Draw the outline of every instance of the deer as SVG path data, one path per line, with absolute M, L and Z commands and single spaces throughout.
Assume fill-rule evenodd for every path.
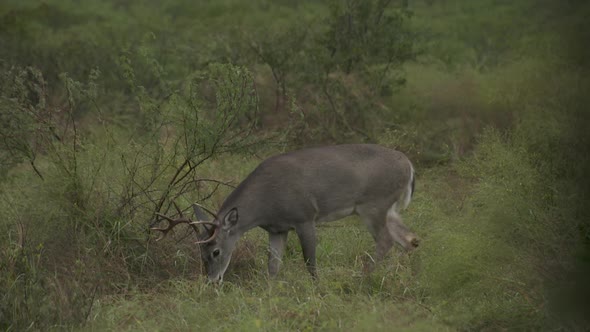
M 193 205 L 196 221 L 183 216 L 177 206 L 179 217 L 173 218 L 160 213 L 156 215 L 169 222 L 168 227 L 151 229 L 162 232 L 160 240 L 176 225 L 184 223 L 191 225 L 198 233 L 197 225 L 203 225 L 207 231 L 198 234 L 198 242 L 209 282 L 222 282 L 237 243 L 244 233 L 256 227 L 261 227 L 269 234 L 268 275 L 275 278 L 279 271 L 289 232 L 294 229 L 300 243 L 306 268 L 314 280 L 318 279 L 316 263 L 316 226 L 321 223 L 338 220 L 351 215 L 358 215 L 375 241 L 376 251 L 373 261 L 373 265 L 381 261 L 396 242 L 408 252 L 419 246 L 419 238 L 401 222 L 400 211 L 408 207 L 414 193 L 415 183 L 414 169 L 409 159 L 401 152 L 375 144 L 344 144 L 309 148 L 272 156 L 259 164 L 225 199 L 216 214 L 197 204 Z M 202 210 L 206 210 L 214 219 L 209 219 Z

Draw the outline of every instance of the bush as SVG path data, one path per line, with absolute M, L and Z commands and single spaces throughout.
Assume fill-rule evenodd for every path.
M 259 144 L 262 138 L 251 135 L 257 123 L 246 119 L 256 118 L 257 98 L 249 72 L 244 68 L 230 65 L 212 64 L 207 71 L 198 73 L 188 81 L 186 90 L 174 94 L 166 100 L 160 100 L 136 86 L 138 108 L 145 114 L 145 122 L 130 131 L 106 124 L 91 131 L 84 128 L 72 115 L 78 105 L 94 105 L 96 111 L 100 112 L 96 94 L 101 81 L 98 74 L 87 83 L 78 82 L 65 75 L 62 79 L 68 93 L 68 116 L 63 124 L 59 118 L 50 118 L 50 122 L 40 122 L 38 117 L 29 117 L 34 126 L 44 125 L 61 133 L 58 140 L 51 130 L 41 131 L 43 145 L 27 145 L 25 151 L 40 155 L 35 173 L 13 168 L 2 185 L 2 200 L 0 206 L 6 213 L 1 226 L 3 237 L 1 250 L 3 266 L 0 288 L 3 295 L 1 316 L 3 327 L 21 329 L 29 326 L 44 330 L 54 324 L 82 322 L 86 319 L 96 297 L 103 293 L 122 292 L 138 285 L 145 285 L 172 270 L 174 275 L 197 272 L 202 267 L 181 251 L 166 253 L 151 249 L 147 226 L 154 221 L 154 212 L 167 213 L 174 200 L 203 201 L 211 197 L 223 181 L 203 177 L 202 165 L 226 153 L 245 153 Z M 28 101 L 5 95 L 6 100 L 16 103 L 17 108 L 3 108 L 4 111 L 30 116 Z M 44 114 L 53 112 L 50 105 L 41 104 L 34 111 Z M 22 128 L 7 127 L 15 133 L 22 133 Z M 43 306 L 38 303 L 55 303 L 55 306 Z M 5 146 L 6 151 L 17 150 L 12 146 Z M 183 250 L 188 251 L 187 242 Z

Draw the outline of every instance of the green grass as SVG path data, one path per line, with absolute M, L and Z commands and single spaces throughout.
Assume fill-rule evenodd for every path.
M 211 0 L 197 4 L 182 0 L 164 4 L 131 1 L 118 7 L 112 2 L 94 1 L 82 6 L 70 1 L 48 1 L 40 5 L 33 0 L 0 4 L 0 68 L 0 115 L 3 120 L 0 161 L 0 330 L 149 330 L 387 331 L 478 330 L 583 330 L 587 327 L 590 215 L 586 207 L 589 195 L 588 64 L 586 14 L 590 7 L 571 1 L 559 6 L 550 2 L 446 1 L 413 1 L 411 26 L 420 56 L 398 68 L 407 82 L 374 94 L 358 72 L 347 75 L 336 69 L 327 76 L 345 90 L 334 90 L 334 100 L 348 113 L 332 114 L 321 88 L 318 61 L 327 61 L 323 39 L 328 28 L 317 18 L 330 15 L 325 2 Z M 357 216 L 319 226 L 317 258 L 320 280 L 314 283 L 305 268 L 296 235 L 291 234 L 280 274 L 271 281 L 267 275 L 267 234 L 254 229 L 241 239 L 222 286 L 208 285 L 190 230 L 179 227 L 171 237 L 156 243 L 148 230 L 156 204 L 190 149 L 215 146 L 215 130 L 224 126 L 224 108 L 240 107 L 232 98 L 241 79 L 255 87 L 258 115 L 245 105 L 243 123 L 259 115 L 253 143 L 265 143 L 214 155 L 195 170 L 194 178 L 226 181 L 204 203 L 215 210 L 236 185 L 266 157 L 303 145 L 316 145 L 328 137 L 352 141 L 366 140 L 352 130 L 364 121 L 374 141 L 406 152 L 417 168 L 416 194 L 403 219 L 421 238 L 420 248 L 409 254 L 395 248 L 370 276 L 361 271 L 374 250 L 373 240 Z M 286 67 L 285 107 L 275 109 L 277 92 L 270 66 L 253 54 L 252 41 L 277 58 L 295 54 Z M 217 183 L 186 180 L 187 192 L 176 200 L 183 207 L 206 198 Z M 298 53 L 290 37 L 301 27 L 309 29 Z M 198 87 L 190 84 L 214 68 L 218 72 Z M 383 67 L 382 63 L 367 63 L 365 70 Z M 214 94 L 209 85 L 214 78 L 219 84 Z M 32 159 L 43 180 L 30 168 Z
M 222 287 L 206 285 L 204 276 L 194 275 L 184 279 L 160 282 L 150 292 L 135 290 L 124 296 L 108 297 L 107 302 L 99 301 L 93 309 L 88 329 L 167 330 L 182 330 L 194 328 L 221 330 L 241 329 L 286 330 L 327 330 L 339 328 L 350 328 L 356 330 L 386 329 L 421 330 L 467 328 L 540 328 L 542 298 L 529 279 L 535 264 L 517 255 L 521 247 L 509 241 L 518 223 L 503 227 L 509 223 L 512 211 L 507 212 L 508 216 L 497 215 L 501 209 L 492 208 L 475 216 L 471 205 L 478 205 L 477 195 L 469 195 L 481 189 L 491 202 L 499 198 L 482 185 L 463 178 L 452 167 L 425 172 L 419 179 L 415 200 L 404 216 L 407 222 L 423 239 L 421 248 L 409 255 L 396 248 L 371 276 L 362 273 L 363 262 L 373 250 L 373 241 L 357 217 L 328 224 L 319 228 L 318 260 L 320 281 L 314 284 L 305 269 L 296 237 L 291 235 L 284 263 L 277 280 L 269 280 L 266 274 L 266 233 L 260 230 L 251 231 L 241 241 Z
M 368 233 L 356 218 L 330 224 L 319 229 L 318 259 L 320 282 L 314 283 L 304 267 L 298 243 L 293 235 L 289 237 L 289 245 L 281 271 L 276 279 L 270 281 L 266 274 L 266 233 L 255 229 L 242 239 L 221 287 L 206 284 L 204 276 L 196 276 L 186 279 L 162 282 L 149 292 L 134 291 L 125 296 L 108 298 L 104 303 L 101 299 L 92 310 L 90 324 L 84 329 L 97 330 L 106 329 L 139 330 L 188 330 L 195 329 L 228 330 L 329 330 L 345 328 L 362 331 L 378 329 L 427 330 L 450 329 L 438 320 L 421 301 L 415 289 L 415 274 L 410 265 L 410 257 L 397 250 L 370 276 L 362 274 L 362 262 L 366 259 L 367 251 L 372 252 L 373 244 Z
M 267 238 L 262 230 L 252 230 L 241 241 L 222 287 L 206 285 L 204 276 L 194 275 L 187 278 L 160 282 L 151 291 L 134 290 L 124 296 L 108 297 L 107 301 L 100 300 L 93 309 L 87 329 L 178 330 L 197 328 L 220 330 L 242 329 L 285 330 L 329 330 L 339 328 L 362 330 L 395 328 L 405 330 L 508 328 L 538 328 L 542 326 L 542 296 L 539 292 L 538 278 L 532 277 L 536 268 L 535 252 L 522 247 L 540 236 L 527 239 L 514 233 L 523 227 L 518 211 L 499 203 L 518 196 L 492 188 L 503 184 L 500 177 L 483 182 L 477 181 L 452 167 L 425 170 L 419 178 L 415 199 L 404 215 L 406 222 L 423 238 L 421 248 L 408 255 L 396 247 L 371 276 L 362 273 L 363 263 L 373 251 L 373 241 L 357 217 L 324 225 L 319 228 L 318 261 L 320 281 L 315 285 L 305 269 L 296 237 L 291 234 L 283 266 L 277 280 L 269 280 L 266 274 Z M 511 161 L 520 169 L 518 157 L 508 155 L 514 160 L 498 160 L 505 167 Z M 481 209 L 483 203 L 492 203 L 489 207 Z M 499 143 L 490 137 L 491 145 Z M 484 174 L 498 176 L 493 171 Z M 515 206 L 527 206 L 522 201 Z
M 269 280 L 266 273 L 267 237 L 263 230 L 252 230 L 241 240 L 222 287 L 206 284 L 196 250 L 182 230 L 169 239 L 157 243 L 149 242 L 140 214 L 136 220 L 119 220 L 113 213 L 109 197 L 115 197 L 124 175 L 115 173 L 117 160 L 106 160 L 99 172 L 91 161 L 105 161 L 101 150 L 88 149 L 78 157 L 82 189 L 93 185 L 89 198 L 74 202 L 67 194 L 72 186 L 42 167 L 49 179 L 41 182 L 27 169 L 3 184 L 2 208 L 9 222 L 3 222 L 3 257 L 12 262 L 3 278 L 4 302 L 15 310 L 12 317 L 19 325 L 32 320 L 36 328 L 76 327 L 83 330 L 236 330 L 330 330 L 344 328 L 355 330 L 376 330 L 535 329 L 544 327 L 553 321 L 545 314 L 548 302 L 543 289 L 544 278 L 552 273 L 553 263 L 570 250 L 563 242 L 571 240 L 572 224 L 563 223 L 560 205 L 546 206 L 548 197 L 541 195 L 547 180 L 515 138 L 490 130 L 481 136 L 472 157 L 451 164 L 419 169 L 416 194 L 410 208 L 402 214 L 406 222 L 422 239 L 421 246 L 409 255 L 396 247 L 371 275 L 362 274 L 363 264 L 373 252 L 374 242 L 357 217 L 319 226 L 318 262 L 320 282 L 314 283 L 306 271 L 296 236 L 290 235 L 284 263 L 276 280 Z M 200 174 L 236 183 L 258 164 L 260 158 L 241 155 L 230 155 L 210 161 Z M 19 221 L 27 228 L 24 248 L 19 250 L 19 232 L 12 222 Z M 231 188 L 223 188 L 211 200 L 213 206 L 218 205 Z M 57 301 L 57 307 L 33 306 L 38 301 Z M 84 209 L 77 208 L 76 202 L 84 202 Z
M 290 281 L 271 281 L 261 280 L 254 286 L 227 284 L 218 289 L 205 289 L 196 282 L 184 281 L 176 281 L 174 285 L 162 288 L 152 294 L 138 294 L 131 300 L 111 299 L 99 304 L 93 314 L 100 315 L 102 319 L 86 328 L 92 330 L 110 329 L 125 330 L 192 330 L 197 329 L 220 330 L 263 330 L 267 331 L 282 330 L 331 330 L 345 328 L 360 330 L 398 328 L 406 330 L 445 328 L 428 318 L 428 311 L 422 307 L 398 301 L 385 300 L 354 293 L 343 295 L 338 294 L 338 290 L 317 286 L 306 280 L 297 279 Z

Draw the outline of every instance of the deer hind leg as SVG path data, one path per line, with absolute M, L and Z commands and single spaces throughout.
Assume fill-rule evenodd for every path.
M 307 222 L 300 225 L 295 229 L 300 241 L 306 266 L 313 279 L 316 280 L 318 279 L 316 265 L 316 243 L 317 245 L 315 223 L 313 222 Z
M 396 202 L 387 212 L 386 223 L 387 229 L 389 234 L 393 240 L 399 244 L 405 249 L 409 251 L 418 247 L 419 243 L 418 237 L 411 231 L 408 228 L 403 222 L 398 212 L 398 203 Z
M 282 260 L 283 255 L 287 242 L 288 232 L 276 233 L 269 233 L 269 248 L 268 269 L 270 277 L 275 277 L 279 270 Z
M 370 272 L 375 268 L 376 264 L 383 260 L 384 257 L 394 244 L 394 240 L 387 228 L 386 221 L 386 209 L 369 206 L 360 206 L 355 209 L 362 219 L 373 238 L 376 244 L 376 252 L 374 257 L 370 257 L 370 261 L 365 262 L 364 267 L 365 272 Z
M 397 211 L 397 203 L 388 209 L 384 208 L 365 206 L 356 208 L 357 212 L 367 227 L 374 239 L 376 244 L 376 252 L 375 256 L 365 270 L 372 271 L 377 263 L 383 260 L 396 241 L 398 243 L 408 251 L 418 246 L 418 241 L 417 236 L 404 225 Z

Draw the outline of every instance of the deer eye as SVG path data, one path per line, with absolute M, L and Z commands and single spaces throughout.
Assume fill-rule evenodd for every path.
M 216 248 L 212 253 L 212 257 L 215 258 L 218 256 L 219 256 L 220 252 L 220 249 Z

